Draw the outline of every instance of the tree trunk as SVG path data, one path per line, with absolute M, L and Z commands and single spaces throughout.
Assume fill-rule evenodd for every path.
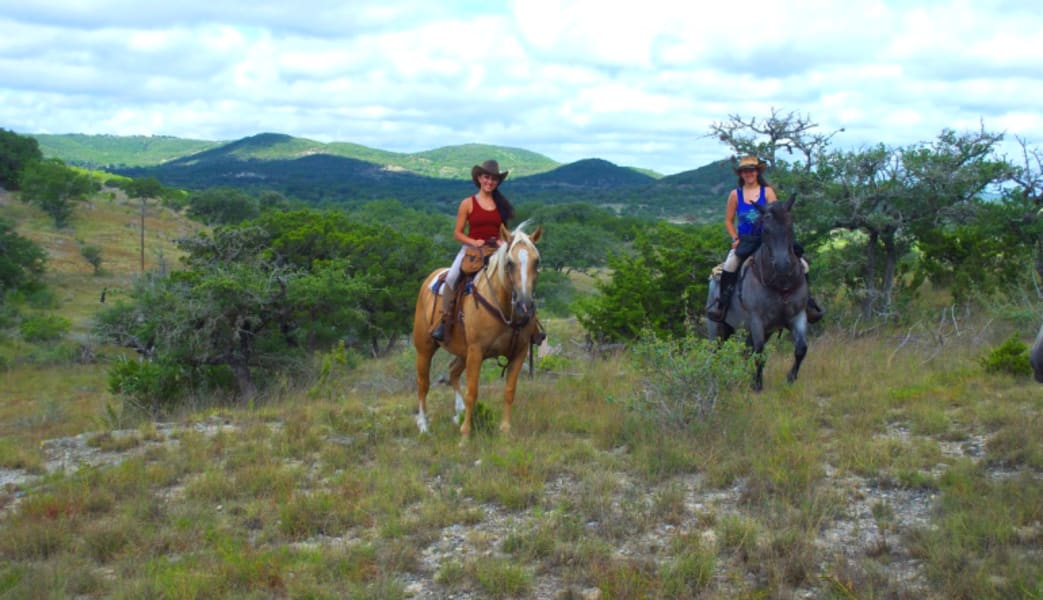
M 249 367 L 245 364 L 237 363 L 230 365 L 234 375 L 236 382 L 240 401 L 248 401 L 254 397 L 257 391 L 256 386 L 252 380 Z
M 1035 262 L 1035 269 L 1041 283 L 1043 283 L 1043 239 L 1041 239 L 1036 241 Z M 1037 294 L 1043 297 L 1043 294 Z
M 893 300 L 895 281 L 895 276 L 897 268 L 898 254 L 894 238 L 894 233 L 883 236 L 884 258 L 884 264 L 881 289 L 882 294 L 883 308 L 886 309 L 886 314 L 890 314 L 893 307 Z
M 877 292 L 875 284 L 876 274 L 876 249 L 878 241 L 878 234 L 875 230 L 870 230 L 866 250 L 866 260 L 863 274 L 865 290 L 861 302 L 861 316 L 863 320 L 867 321 L 871 319 L 876 296 Z

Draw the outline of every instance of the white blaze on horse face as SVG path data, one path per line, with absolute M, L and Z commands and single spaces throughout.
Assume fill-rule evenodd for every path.
M 518 254 L 518 258 L 521 277 L 521 290 L 529 290 L 529 285 L 527 280 L 528 272 L 529 252 L 525 249 L 521 249 Z

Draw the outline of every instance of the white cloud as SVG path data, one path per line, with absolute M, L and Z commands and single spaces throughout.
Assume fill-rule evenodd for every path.
M 869 143 L 908 144 L 932 139 L 944 128 L 988 128 L 1039 143 L 1043 138 L 1043 120 L 1036 100 L 1043 96 L 1043 65 L 1029 49 L 1043 36 L 1043 21 L 1026 3 L 951 1 L 890 2 L 878 0 L 844 7 L 824 0 L 753 0 L 741 6 L 654 0 L 619 5 L 590 0 L 520 0 L 502 7 L 470 1 L 440 3 L 394 0 L 311 1 L 291 4 L 260 0 L 249 6 L 193 0 L 145 3 L 127 0 L 0 1 L 0 126 L 22 132 L 149 133 L 227 140 L 270 130 L 328 141 L 349 141 L 391 150 L 417 151 L 450 144 L 481 142 L 531 149 L 563 162 L 592 156 L 669 173 L 694 168 L 723 155 L 727 149 L 705 136 L 711 124 L 733 115 L 765 117 L 773 109 L 809 115 L 827 131 L 846 128 L 833 143 L 853 146 Z

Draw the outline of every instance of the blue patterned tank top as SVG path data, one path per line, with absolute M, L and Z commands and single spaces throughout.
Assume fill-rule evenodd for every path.
M 739 236 L 743 237 L 751 235 L 761 235 L 761 225 L 759 221 L 760 214 L 753 204 L 749 204 L 745 202 L 742 187 L 737 187 L 737 197 L 738 201 L 737 206 L 736 213 L 738 225 L 737 228 Z M 759 196 L 755 203 L 765 207 L 767 203 L 765 193 L 765 187 L 761 185 Z

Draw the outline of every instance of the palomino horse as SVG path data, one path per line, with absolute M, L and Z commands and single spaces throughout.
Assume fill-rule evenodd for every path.
M 1030 354 L 1030 360 L 1034 373 L 1034 377 L 1037 382 L 1043 383 L 1043 326 L 1041 326 L 1036 338 Z
M 708 334 L 711 339 L 728 339 L 739 327 L 748 330 L 747 345 L 752 347 L 756 357 L 755 390 L 762 391 L 764 358 L 762 353 L 766 340 L 771 334 L 784 328 L 792 332 L 794 344 L 794 362 L 787 378 L 791 383 L 797 379 L 800 366 L 807 352 L 807 321 L 805 310 L 808 299 L 808 290 L 801 262 L 793 250 L 794 237 L 792 216 L 790 210 L 796 198 L 795 194 L 787 203 L 773 202 L 766 207 L 755 205 L 761 214 L 762 230 L 762 245 L 743 265 L 724 322 L 708 321 Z M 716 301 L 718 293 L 718 281 L 711 280 L 707 306 Z
M 504 392 L 504 412 L 500 427 L 503 432 L 509 432 L 511 410 L 519 374 L 534 334 L 537 330 L 536 309 L 533 295 L 538 275 L 539 253 L 535 245 L 541 237 L 542 225 L 529 236 L 522 231 L 524 224 L 512 233 L 501 225 L 499 248 L 490 257 L 486 267 L 475 276 L 470 294 L 463 297 L 457 309 L 460 320 L 455 321 L 447 340 L 440 344 L 429 335 L 440 317 L 438 309 L 442 300 L 433 292 L 435 281 L 444 269 L 437 270 L 428 276 L 421 287 L 416 306 L 413 335 L 417 355 L 416 360 L 419 405 L 417 423 L 422 433 L 428 431 L 426 398 L 430 387 L 430 369 L 432 357 L 441 345 L 454 356 L 449 368 L 449 381 L 455 392 L 455 413 L 465 412 L 459 430 L 465 438 L 471 433 L 472 413 L 478 394 L 480 368 L 484 359 L 504 356 L 508 359 Z M 460 376 L 466 369 L 466 398 L 462 400 L 459 382 Z M 465 279 L 461 278 L 457 285 L 465 285 Z

